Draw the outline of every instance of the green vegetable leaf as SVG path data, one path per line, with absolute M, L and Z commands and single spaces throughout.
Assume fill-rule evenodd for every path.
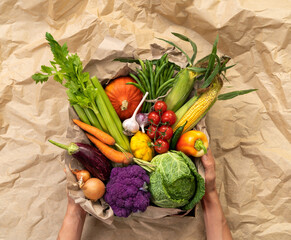
M 228 78 L 226 77 L 224 73 L 221 73 L 222 76 L 224 80 L 227 80 L 225 81 L 230 82 Z
M 67 56 L 69 53 L 67 45 L 67 43 L 64 43 L 62 47 L 62 51 L 64 56 Z
M 86 87 L 87 88 L 83 90 L 84 96 L 85 96 L 93 102 L 97 99 L 95 98 L 96 94 L 96 91 L 93 85 L 89 85 Z
M 195 78 L 199 81 L 202 81 L 204 77 L 204 75 L 200 75 Z
M 211 55 L 212 54 L 210 54 L 206 56 L 196 62 L 195 66 L 199 66 L 198 65 L 203 63 L 209 60 L 209 59 Z
M 229 92 L 230 93 L 221 94 L 218 96 L 218 100 L 226 100 L 231 99 L 240 95 L 242 95 L 255 91 L 259 90 L 257 89 L 247 89 L 249 90 L 244 90 Z
M 90 105 L 91 101 L 90 103 L 90 99 L 86 98 L 84 98 L 83 94 L 79 93 L 75 93 L 77 94 L 75 95 L 77 100 L 75 103 L 78 103 L 81 107 L 86 108 L 91 108 Z M 70 101 L 71 103 L 71 98 Z M 78 94 L 80 95 L 77 95 Z
M 52 72 L 53 70 L 54 72 L 54 68 L 49 67 L 44 65 L 41 66 L 41 71 L 44 73 L 50 74 L 51 76 Z
M 72 81 L 73 82 L 66 82 L 64 85 L 65 87 L 69 89 L 72 93 L 78 93 L 76 92 L 80 91 L 80 85 L 79 85 L 76 83 Z
M 198 172 L 194 171 L 193 173 L 196 179 L 197 184 L 196 186 L 196 190 L 193 197 L 188 204 L 182 207 L 183 210 L 189 210 L 193 209 L 196 204 L 202 199 L 205 193 L 205 182 L 201 175 Z
M 213 69 L 215 62 L 217 50 L 218 38 L 218 34 L 213 45 L 212 52 L 209 57 L 209 61 L 206 73 L 205 74 L 205 79 L 207 79 L 211 73 Z
M 125 63 L 135 63 L 140 64 L 139 60 L 138 59 L 124 58 L 116 58 L 112 61 L 117 61 Z
M 231 68 L 235 66 L 237 64 L 234 64 L 226 67 L 222 67 L 220 71 L 221 72 L 222 71 L 226 71 L 226 70 Z
M 197 171 L 195 166 L 191 159 L 187 156 L 181 152 L 177 151 L 170 151 L 164 154 L 160 154 L 156 156 L 152 159 L 151 164 L 155 164 L 156 168 L 150 175 L 150 182 L 149 189 L 152 196 L 152 200 L 157 206 L 171 208 L 175 208 L 180 207 L 187 210 L 193 208 L 196 203 L 201 200 L 205 192 L 204 181 Z
M 164 41 L 178 49 L 184 54 L 187 59 L 188 62 L 191 66 L 192 63 L 190 58 L 186 53 L 186 52 L 182 50 L 182 49 L 172 42 L 161 38 L 156 38 L 163 41 Z
M 71 91 L 72 94 L 76 95 L 76 98 L 74 100 L 70 99 L 71 104 L 78 104 L 83 107 L 88 108 L 94 108 L 93 104 L 95 104 L 96 94 L 97 94 L 94 88 L 91 83 L 89 73 L 83 72 L 83 68 L 81 60 L 77 54 L 69 54 L 68 48 L 66 43 L 61 46 L 53 37 L 50 33 L 46 33 L 46 38 L 51 48 L 51 50 L 54 56 L 54 61 L 50 61 L 52 67 L 41 65 L 41 71 L 48 74 L 46 75 L 39 73 L 33 75 L 32 78 L 37 82 L 42 82 L 47 81 L 49 76 L 53 75 L 54 80 L 62 84 Z
M 54 76 L 54 80 L 62 84 L 63 82 L 64 77 L 63 74 L 62 74 L 58 72 L 56 72 Z
M 207 71 L 207 69 L 206 68 L 194 67 L 188 67 L 188 69 L 193 71 L 197 73 L 203 73 Z
M 90 116 L 90 123 L 100 129 L 106 132 L 109 132 L 103 118 L 103 113 L 109 126 L 113 125 L 113 129 L 110 133 L 115 139 L 118 144 L 128 151 L 129 151 L 129 145 L 128 138 L 122 133 L 122 124 L 119 118 L 105 92 L 102 86 L 97 79 L 93 77 L 92 79 L 95 83 L 95 88 L 92 84 L 89 73 L 83 71 L 82 62 L 77 54 L 69 54 L 67 45 L 66 43 L 62 46 L 56 41 L 51 34 L 46 33 L 46 38 L 51 48 L 54 57 L 54 61 L 50 61 L 52 67 L 42 66 L 42 71 L 47 73 L 47 75 L 41 74 L 36 74 L 32 76 L 36 82 L 41 82 L 46 81 L 50 75 L 55 77 L 53 79 L 60 83 L 68 89 L 69 100 L 79 115 L 80 112 L 84 116 Z M 99 108 L 102 108 L 102 116 L 99 110 Z M 80 116 L 81 120 L 85 117 Z M 95 100 L 99 97 L 98 101 Z
M 57 64 L 62 65 L 66 63 L 67 61 L 66 57 L 68 54 L 68 52 L 66 48 L 66 45 L 63 47 L 60 46 L 58 42 L 54 40 L 53 36 L 49 33 L 47 31 L 46 36 L 46 40 L 48 41 L 51 48 L 51 50 L 54 56 L 54 59 Z
M 51 64 L 55 70 L 57 70 L 56 66 L 56 62 L 54 61 L 50 61 Z
M 215 69 L 213 71 L 210 76 L 206 79 L 202 85 L 201 89 L 202 88 L 207 88 L 211 83 L 217 74 L 218 74 L 219 70 L 219 65 L 216 65 Z
M 192 64 L 190 65 L 193 65 L 194 62 L 197 54 L 197 46 L 192 40 L 187 37 L 183 35 L 178 33 L 173 32 L 171 33 L 182 40 L 189 42 L 191 45 L 193 50 L 193 54 L 191 58 L 191 62 Z
M 42 83 L 47 81 L 49 77 L 48 75 L 45 75 L 41 73 L 37 73 L 33 75 L 32 74 L 32 78 L 37 84 L 38 82 Z

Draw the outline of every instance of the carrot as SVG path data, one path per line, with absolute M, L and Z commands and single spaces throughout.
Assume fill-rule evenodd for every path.
M 133 157 L 134 156 L 130 153 L 126 152 L 120 152 L 108 146 L 102 142 L 98 140 L 98 139 L 91 135 L 86 133 L 87 136 L 92 143 L 94 143 L 97 148 L 110 160 L 116 163 L 121 163 L 128 164 L 132 161 Z
M 73 119 L 73 122 L 77 125 L 82 129 L 94 136 L 104 143 L 110 145 L 114 145 L 115 143 L 115 139 L 108 134 L 97 128 L 93 126 L 87 124 L 79 120 L 75 119 Z

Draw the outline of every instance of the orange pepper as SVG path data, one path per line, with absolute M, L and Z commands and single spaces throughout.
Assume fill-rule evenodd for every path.
M 181 136 L 178 141 L 175 149 L 184 153 L 189 156 L 198 157 L 200 157 L 207 153 L 208 144 L 208 140 L 206 136 L 203 132 L 194 130 L 191 130 L 181 135 Z

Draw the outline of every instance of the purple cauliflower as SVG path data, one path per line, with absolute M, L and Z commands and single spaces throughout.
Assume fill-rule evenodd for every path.
M 113 210 L 114 214 L 119 217 L 127 217 L 133 212 L 137 212 L 139 211 L 144 212 L 148 206 L 150 202 L 150 194 L 147 190 L 147 184 L 149 184 L 149 177 L 144 169 L 137 165 L 130 165 L 126 167 L 117 167 L 113 168 L 111 172 L 110 179 L 106 186 L 106 192 L 104 196 L 104 200 L 108 203 Z

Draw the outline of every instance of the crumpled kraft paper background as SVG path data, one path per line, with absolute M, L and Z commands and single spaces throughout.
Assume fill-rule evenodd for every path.
M 290 53 L 291 4 L 287 1 L 120 1 L 19 1 L 3 0 L 0 4 L 0 50 L 0 164 L 0 239 L 56 239 L 66 210 L 66 180 L 62 163 L 66 157 L 65 152 L 47 143 L 50 138 L 65 143 L 85 140 L 84 136 L 77 133 L 67 136 L 67 130 L 70 125 L 69 107 L 64 88 L 54 81 L 36 85 L 31 78 L 32 74 L 39 70 L 41 65 L 48 64 L 52 57 L 44 37 L 46 30 L 62 43 L 67 42 L 70 52 L 77 52 L 84 64 L 85 69 L 102 80 L 110 79 L 123 64 L 112 63 L 112 58 L 135 56 L 145 58 L 151 53 L 151 44 L 157 43 L 166 49 L 170 46 L 160 41 L 156 37 L 168 38 L 181 46 L 189 53 L 191 47 L 171 35 L 172 31 L 186 35 L 195 41 L 198 47 L 198 59 L 210 52 L 215 36 L 219 34 L 219 53 L 230 56 L 237 65 L 226 73 L 231 82 L 225 82 L 224 92 L 258 87 L 257 92 L 226 101 L 218 101 L 207 115 L 206 124 L 211 140 L 210 145 L 216 159 L 217 187 L 224 212 L 233 235 L 234 239 L 289 239 L 291 234 L 290 200 L 291 148 L 291 118 L 289 93 L 291 89 L 290 73 L 291 68 Z M 103 223 L 92 216 L 87 217 L 82 239 L 205 239 L 202 208 L 198 208 L 197 217 L 169 217 L 154 220 L 135 217 L 125 219 L 115 218 L 112 225 Z M 107 37 L 113 41 L 112 46 L 101 45 Z

